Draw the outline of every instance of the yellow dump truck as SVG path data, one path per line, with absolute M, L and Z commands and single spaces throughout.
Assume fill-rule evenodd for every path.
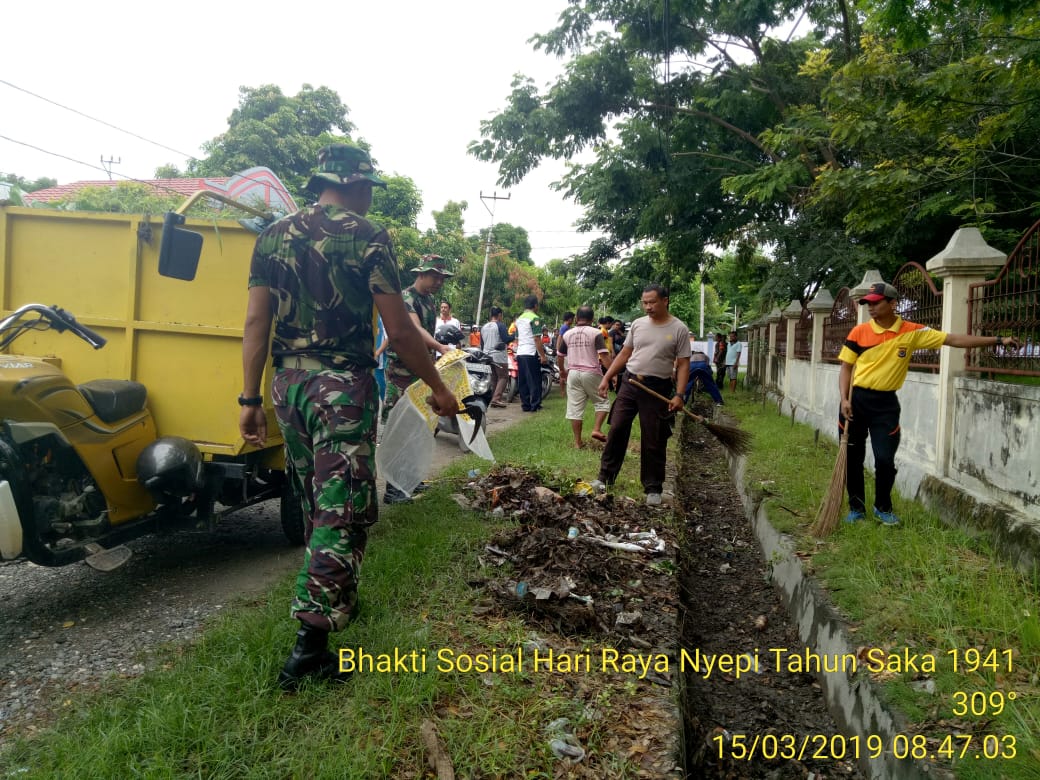
M 84 559 L 102 569 L 116 565 L 130 555 L 123 542 L 159 528 L 180 524 L 211 525 L 227 513 L 270 498 L 281 498 L 281 523 L 291 542 L 303 541 L 303 514 L 286 478 L 277 426 L 268 408 L 270 437 L 264 449 L 248 447 L 238 434 L 236 398 L 241 389 L 241 343 L 249 262 L 255 234 L 233 220 L 185 219 L 176 213 L 159 216 L 54 211 L 0 206 L 0 462 L 0 554 L 7 559 L 24 556 L 41 565 L 58 566 Z

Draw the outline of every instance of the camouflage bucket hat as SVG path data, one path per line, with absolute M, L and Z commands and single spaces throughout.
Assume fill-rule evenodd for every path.
M 422 257 L 420 263 L 417 267 L 410 269 L 414 273 L 422 273 L 432 271 L 436 272 L 444 276 L 449 277 L 455 275 L 449 269 L 445 259 L 437 255 L 430 254 Z
M 350 184 L 360 181 L 367 180 L 378 186 L 386 187 L 386 183 L 375 175 L 369 154 L 361 148 L 345 144 L 324 146 L 318 153 L 318 169 L 308 182 L 306 189 L 314 194 L 320 194 L 322 187 L 321 181 L 342 185 Z

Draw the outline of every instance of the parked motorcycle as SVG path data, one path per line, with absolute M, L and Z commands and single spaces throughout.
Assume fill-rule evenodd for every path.
M 474 411 L 474 419 L 478 418 L 480 430 L 486 430 L 486 413 L 493 395 L 492 372 L 491 366 L 494 361 L 490 355 L 475 347 L 466 347 L 462 350 L 467 354 L 465 365 L 470 384 L 471 395 L 463 400 L 467 407 Z M 460 430 L 458 417 L 439 417 L 437 426 L 434 431 L 434 435 L 443 432 L 457 435 L 460 449 L 467 453 L 470 449 L 466 437 Z M 453 326 L 447 326 L 437 331 L 435 338 L 442 344 L 458 344 L 463 335 L 460 329 Z
M 512 344 L 510 344 L 507 349 L 508 382 L 503 395 L 505 403 L 510 403 L 517 397 L 518 391 L 518 366 Z
M 283 494 L 284 472 L 262 467 L 263 450 L 238 459 L 205 460 L 194 442 L 179 436 L 158 436 L 144 385 L 131 380 L 97 379 L 75 386 L 62 371 L 59 359 L 3 354 L 0 360 L 0 552 L 5 560 L 22 556 L 40 565 L 59 566 L 83 559 L 103 570 L 126 561 L 131 552 L 125 547 L 106 548 L 178 522 L 214 522 L 213 504 L 218 500 L 228 508 L 224 513 Z M 61 308 L 29 303 L 0 321 L 0 351 L 6 351 L 22 333 L 50 330 L 74 335 L 99 350 L 107 341 Z M 283 528 L 287 517 L 299 501 L 283 500 Z
M 547 397 L 554 387 L 558 385 L 560 377 L 560 372 L 556 362 L 556 350 L 551 346 L 547 344 L 544 347 L 547 358 L 547 362 L 540 365 L 541 391 L 541 401 Z

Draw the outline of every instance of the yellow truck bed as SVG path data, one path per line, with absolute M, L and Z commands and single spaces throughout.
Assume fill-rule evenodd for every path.
M 238 432 L 236 398 L 241 390 L 241 342 L 247 295 L 248 269 L 255 235 L 234 221 L 189 219 L 182 227 L 203 234 L 203 248 L 196 278 L 190 282 L 159 276 L 158 259 L 163 223 L 162 215 L 112 214 L 55 211 L 0 205 L 0 307 L 5 315 L 28 302 L 61 306 L 107 339 L 109 344 L 97 351 L 75 337 L 48 332 L 23 334 L 12 346 L 18 354 L 39 356 L 56 355 L 68 377 L 79 384 L 91 379 L 131 379 L 146 385 L 159 436 L 181 436 L 194 441 L 207 456 L 240 454 L 245 446 Z M 280 444 L 277 427 L 270 419 L 268 447 Z

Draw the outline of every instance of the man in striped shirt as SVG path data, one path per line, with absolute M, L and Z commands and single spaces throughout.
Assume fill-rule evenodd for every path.
M 591 324 L 593 320 L 593 309 L 583 305 L 576 312 L 576 325 L 568 329 L 558 341 L 557 364 L 560 370 L 560 383 L 566 389 L 567 401 L 566 419 L 570 420 L 576 448 L 584 448 L 582 432 L 585 409 L 589 399 L 594 403 L 595 419 L 591 438 L 605 442 L 607 437 L 601 431 L 610 406 L 609 400 L 598 395 L 598 387 L 602 377 L 601 366 L 604 371 L 610 366 L 612 358 L 609 354 L 600 330 Z

